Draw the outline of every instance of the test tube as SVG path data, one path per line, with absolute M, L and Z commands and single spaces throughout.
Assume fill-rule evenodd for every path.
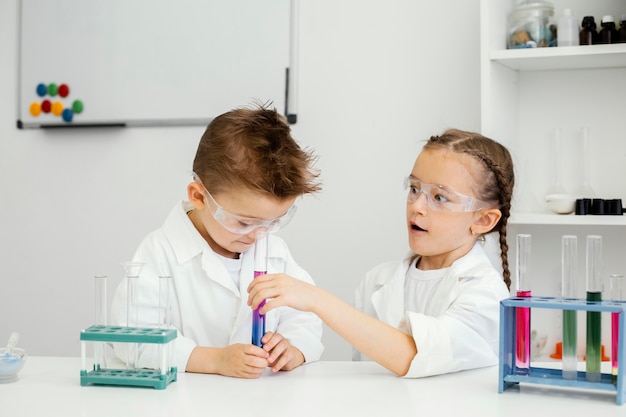
M 577 311 L 564 309 L 562 321 L 562 375 L 563 379 L 572 380 L 577 380 Z M 571 235 L 564 235 L 562 239 L 562 296 L 566 299 L 575 299 L 577 295 L 577 236 Z
M 169 291 L 171 276 L 167 275 L 159 276 L 159 289 L 158 322 L 158 327 L 162 329 L 169 329 L 171 324 Z M 172 352 L 171 346 L 172 342 L 165 344 L 159 344 L 160 370 L 160 375 L 166 375 L 170 367 Z
M 588 235 L 586 242 L 586 280 L 587 302 L 597 302 L 602 300 L 602 236 L 596 235 Z M 601 312 L 587 311 L 586 336 L 586 380 L 590 382 L 599 382 L 601 378 Z
M 95 310 L 95 324 L 105 326 L 107 325 L 107 285 L 108 279 L 106 275 L 97 275 L 94 277 L 95 289 L 95 298 L 94 302 Z M 106 368 L 106 359 L 105 354 L 106 342 L 94 342 L 95 369 Z
M 126 273 L 127 299 L 127 306 L 126 315 L 127 313 L 126 327 L 137 327 L 139 320 L 139 312 L 137 295 L 136 291 L 137 281 L 143 268 L 146 263 L 140 262 L 123 262 L 122 266 Z M 138 343 L 129 343 L 128 347 L 127 368 L 131 370 L 136 370 L 138 361 Z
M 267 232 L 262 234 L 257 236 L 254 252 L 254 278 L 267 273 L 267 260 L 268 236 Z M 252 344 L 261 347 L 263 345 L 261 340 L 265 332 L 265 316 L 259 312 L 266 302 L 262 301 L 259 305 L 253 312 L 252 337 Z
M 516 307 L 516 372 L 519 374 L 527 374 L 530 370 L 531 342 L 531 312 L 529 307 Z M 531 297 L 531 276 L 530 272 L 531 238 L 531 234 L 517 234 L 517 251 L 516 264 L 517 282 L 516 295 L 519 297 Z
M 611 348 L 612 374 L 613 382 L 617 383 L 618 365 L 618 356 L 620 340 L 619 339 L 619 330 L 620 312 L 613 312 L 611 315 L 611 327 L 612 331 Z M 610 275 L 610 284 L 611 300 L 621 302 L 626 300 L 626 283 L 624 280 L 624 275 L 618 274 Z

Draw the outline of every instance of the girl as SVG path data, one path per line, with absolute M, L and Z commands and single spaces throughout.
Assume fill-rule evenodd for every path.
M 255 279 L 249 286 L 249 304 L 254 308 L 267 299 L 261 312 L 267 312 L 279 306 L 288 306 L 317 314 L 328 326 L 344 338 L 360 352 L 355 357 L 367 356 L 400 376 L 422 377 L 497 364 L 499 324 L 499 301 L 509 296 L 510 276 L 507 259 L 506 226 L 509 215 L 514 178 L 511 156 L 504 146 L 479 134 L 457 130 L 448 130 L 441 135 L 430 138 L 417 158 L 410 174 L 404 182 L 408 191 L 406 218 L 410 248 L 413 254 L 400 262 L 385 263 L 372 269 L 356 290 L 356 309 L 328 292 L 283 274 L 269 274 Z M 492 265 L 483 248 L 483 235 L 498 230 L 503 274 Z

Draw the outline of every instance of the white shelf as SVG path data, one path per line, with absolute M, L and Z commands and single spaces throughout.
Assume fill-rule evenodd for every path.
M 573 225 L 582 226 L 586 225 L 601 226 L 626 226 L 626 216 L 612 215 L 580 215 L 570 214 L 566 215 L 547 213 L 514 213 L 510 217 L 508 223 L 516 225 Z
M 610 68 L 626 67 L 626 44 L 612 44 L 610 45 L 592 45 L 565 47 L 534 48 L 520 49 L 493 50 L 490 54 L 490 60 L 501 64 L 516 71 L 535 71 L 579 69 Z

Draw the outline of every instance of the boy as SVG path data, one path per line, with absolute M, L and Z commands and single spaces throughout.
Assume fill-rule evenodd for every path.
M 174 365 L 187 372 L 210 373 L 247 378 L 257 378 L 269 365 L 273 372 L 293 369 L 303 363 L 319 360 L 323 349 L 321 342 L 322 324 L 317 316 L 286 307 L 265 315 L 267 332 L 262 339 L 263 347 L 251 345 L 252 311 L 247 304 L 247 288 L 254 275 L 254 247 L 257 237 L 285 226 L 296 211 L 295 201 L 299 196 L 319 191 L 318 173 L 311 169 L 316 157 L 301 148 L 292 137 L 289 126 L 281 115 L 263 104 L 252 108 L 239 108 L 216 117 L 208 126 L 200 141 L 193 165 L 193 181 L 187 186 L 188 200 L 176 205 L 161 228 L 149 234 L 136 251 L 134 260 L 147 263 L 137 282 L 138 323 L 130 325 L 147 326 L 157 322 L 159 305 L 158 276 L 164 274 L 171 275 L 170 301 L 172 326 L 179 331 L 174 346 Z M 283 272 L 312 284 L 310 275 L 296 264 L 283 240 L 270 234 L 268 244 L 268 273 Z M 114 296 L 112 310 L 114 324 L 126 324 L 126 285 L 122 282 Z M 158 349 L 147 344 L 139 348 L 138 367 L 158 367 Z M 120 344 L 115 347 L 118 356 L 125 359 L 124 345 Z

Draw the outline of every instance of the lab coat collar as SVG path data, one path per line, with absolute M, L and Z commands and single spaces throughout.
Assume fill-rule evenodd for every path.
M 184 264 L 196 256 L 207 250 L 211 250 L 207 242 L 201 236 L 193 224 L 186 212 L 193 209 L 193 205 L 187 201 L 182 201 L 173 208 L 166 219 L 162 228 L 169 242 L 179 264 Z
M 414 266 L 415 255 L 405 257 L 391 274 L 379 274 L 377 279 L 374 283 L 374 290 L 371 296 L 372 304 L 378 317 L 385 322 L 401 327 L 405 311 L 404 304 L 404 291 L 405 279 L 408 268 Z M 442 284 L 433 296 L 438 302 L 431 303 L 426 310 L 426 314 L 436 316 L 442 314 L 448 307 L 442 300 L 454 300 L 459 290 L 459 279 L 464 277 L 461 274 L 471 271 L 489 261 L 480 243 L 476 242 L 472 249 L 464 256 L 453 263 L 442 280 Z

